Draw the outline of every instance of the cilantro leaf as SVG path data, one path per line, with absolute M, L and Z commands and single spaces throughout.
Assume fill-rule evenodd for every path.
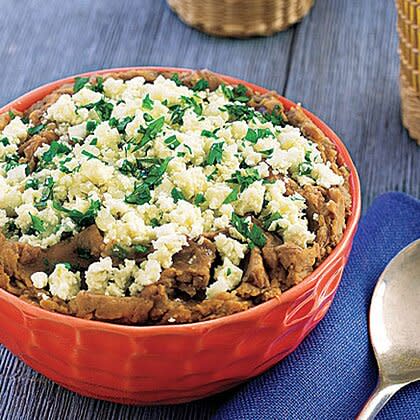
M 74 81 L 73 89 L 73 93 L 76 93 L 82 89 L 89 81 L 89 77 L 76 77 Z
M 209 85 L 208 81 L 204 79 L 201 79 L 197 81 L 197 82 L 192 88 L 193 91 L 202 91 L 206 90 L 209 86 Z
M 250 246 L 251 248 L 255 246 L 262 247 L 266 244 L 266 238 L 261 228 L 260 228 L 254 223 L 251 229 L 249 229 L 249 225 L 245 218 L 240 217 L 234 212 L 231 219 L 233 225 L 238 232 L 243 236 L 250 240 L 251 242 Z
M 178 73 L 174 73 L 171 78 L 171 80 L 175 82 L 177 86 L 182 86 L 183 84 L 181 80 L 180 81 Z
M 130 204 L 136 204 L 141 205 L 150 202 L 151 198 L 150 187 L 146 183 L 142 183 L 135 186 L 133 192 L 125 197 L 125 202 L 126 202 Z
M 101 202 L 98 200 L 91 200 L 89 208 L 84 213 L 78 210 L 74 209 L 68 209 L 64 208 L 61 204 L 57 202 L 53 202 L 53 207 L 57 210 L 67 214 L 78 226 L 83 227 L 87 227 L 91 225 L 95 222 L 95 218 L 101 206 Z
M 153 109 L 153 105 L 154 103 L 152 99 L 150 97 L 147 93 L 142 102 L 142 107 L 148 110 L 152 110 Z
M 223 204 L 228 204 L 232 202 L 237 200 L 240 188 L 239 185 L 235 185 L 232 190 L 225 199 L 224 198 Z
M 143 253 L 141 254 L 148 252 L 149 248 L 147 246 L 138 244 L 134 246 L 134 251 L 137 253 Z
M 143 136 L 140 142 L 139 147 L 143 147 L 144 146 L 149 142 L 154 139 L 161 130 L 163 127 L 165 119 L 164 116 L 162 116 L 149 124 L 146 129 L 142 129 L 143 133 Z
M 267 231 L 273 222 L 282 218 L 282 216 L 279 212 L 275 212 L 264 219 L 263 226 Z
M 52 162 L 54 158 L 55 157 L 62 154 L 70 152 L 70 149 L 65 145 L 56 141 L 53 141 L 50 146 L 50 147 L 42 156 L 42 160 L 44 164 L 48 164 Z
M 53 191 L 54 181 L 52 177 L 48 177 L 45 181 L 43 187 L 42 194 L 40 199 L 38 202 L 34 203 L 34 206 L 38 209 L 42 209 L 46 208 L 47 204 L 47 201 L 53 197 Z
M 177 189 L 178 188 L 173 188 L 171 192 L 171 195 L 175 202 L 176 203 L 180 200 L 185 200 L 185 197 L 181 190 Z
M 181 143 L 177 140 L 176 135 L 172 135 L 164 140 L 164 143 L 172 150 L 176 149 Z
M 207 164 L 209 165 L 213 165 L 216 163 L 221 163 L 222 159 L 224 142 L 217 142 L 213 143 L 209 151 L 209 153 L 207 157 Z
M 32 228 L 35 233 L 40 233 L 45 232 L 45 230 L 44 221 L 31 213 L 28 214 L 31 216 Z
M 203 193 L 198 193 L 195 198 L 194 201 L 194 205 L 198 206 L 206 201 L 205 197 Z
M 27 131 L 29 136 L 31 136 L 40 133 L 46 126 L 46 124 L 39 124 L 39 125 L 32 127 L 28 128 L 28 130 Z

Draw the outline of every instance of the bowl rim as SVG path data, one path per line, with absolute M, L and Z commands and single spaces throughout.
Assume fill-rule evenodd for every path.
M 90 320 L 48 311 L 36 305 L 28 303 L 1 288 L 0 289 L 0 300 L 5 300 L 22 309 L 26 314 L 39 319 L 48 318 L 52 321 L 69 325 L 75 328 L 98 329 L 104 332 L 127 333 L 137 336 L 172 333 L 179 335 L 188 334 L 192 332 L 204 332 L 212 328 L 235 322 L 246 322 L 268 311 L 273 307 L 287 301 L 294 301 L 311 281 L 340 255 L 350 245 L 356 231 L 361 212 L 361 193 L 359 177 L 355 166 L 345 145 L 330 127 L 309 111 L 302 107 L 303 111 L 334 144 L 338 151 L 339 156 L 350 171 L 349 183 L 352 200 L 351 213 L 347 220 L 347 224 L 342 238 L 333 250 L 321 264 L 308 276 L 300 283 L 278 296 L 254 307 L 241 312 L 210 320 L 186 324 L 160 325 L 141 326 L 118 324 L 106 321 Z M 6 112 L 12 108 L 23 111 L 62 85 L 73 82 L 76 77 L 87 77 L 112 73 L 119 73 L 136 70 L 148 70 L 162 72 L 190 73 L 197 70 L 187 68 L 156 66 L 131 66 L 89 71 L 65 77 L 40 86 L 18 97 L 0 108 L 0 114 Z M 211 72 L 231 85 L 242 84 L 259 93 L 267 93 L 271 90 L 229 75 Z M 275 94 L 287 110 L 297 104 L 275 92 Z

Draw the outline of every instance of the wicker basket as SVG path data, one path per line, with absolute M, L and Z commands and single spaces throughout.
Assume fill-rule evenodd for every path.
M 398 26 L 400 61 L 400 80 L 401 102 L 402 116 L 403 124 L 408 130 L 410 135 L 420 144 L 420 0 L 396 0 L 398 15 Z
M 303 18 L 312 7 L 314 0 L 166 0 L 174 12 L 187 24 L 211 35 L 235 37 L 266 36 L 285 29 Z

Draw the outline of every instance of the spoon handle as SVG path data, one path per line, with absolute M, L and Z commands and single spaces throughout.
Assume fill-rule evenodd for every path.
M 379 412 L 393 395 L 401 388 L 407 384 L 403 383 L 393 384 L 385 383 L 379 378 L 378 384 L 365 404 L 363 408 L 355 420 L 370 420 L 374 419 Z

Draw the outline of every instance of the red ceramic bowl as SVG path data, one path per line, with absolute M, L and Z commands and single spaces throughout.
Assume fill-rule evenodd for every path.
M 268 369 L 293 351 L 324 316 L 333 299 L 349 254 L 360 214 L 360 187 L 357 172 L 346 148 L 333 131 L 311 113 L 305 112 L 314 122 L 335 144 L 343 161 L 350 170 L 350 186 L 352 198 L 352 212 L 341 242 L 319 267 L 301 283 L 279 297 L 244 312 L 214 320 L 184 325 L 133 327 L 81 319 L 49 312 L 31 305 L 0 289 L 0 342 L 32 368 L 65 387 L 80 394 L 121 403 L 148 404 L 180 403 L 208 396 L 232 387 Z M 45 85 L 32 91 L 0 109 L 0 114 L 13 107 L 22 111 L 64 83 L 73 82 L 74 76 Z M 256 91 L 264 93 L 266 89 L 226 76 L 221 76 L 230 84 L 242 83 Z M 124 71 L 129 69 L 113 69 L 83 74 L 82 76 L 113 71 Z M 287 109 L 295 104 L 280 96 L 282 102 Z M 157 70 L 173 70 L 186 73 L 192 70 L 181 69 L 153 68 Z

